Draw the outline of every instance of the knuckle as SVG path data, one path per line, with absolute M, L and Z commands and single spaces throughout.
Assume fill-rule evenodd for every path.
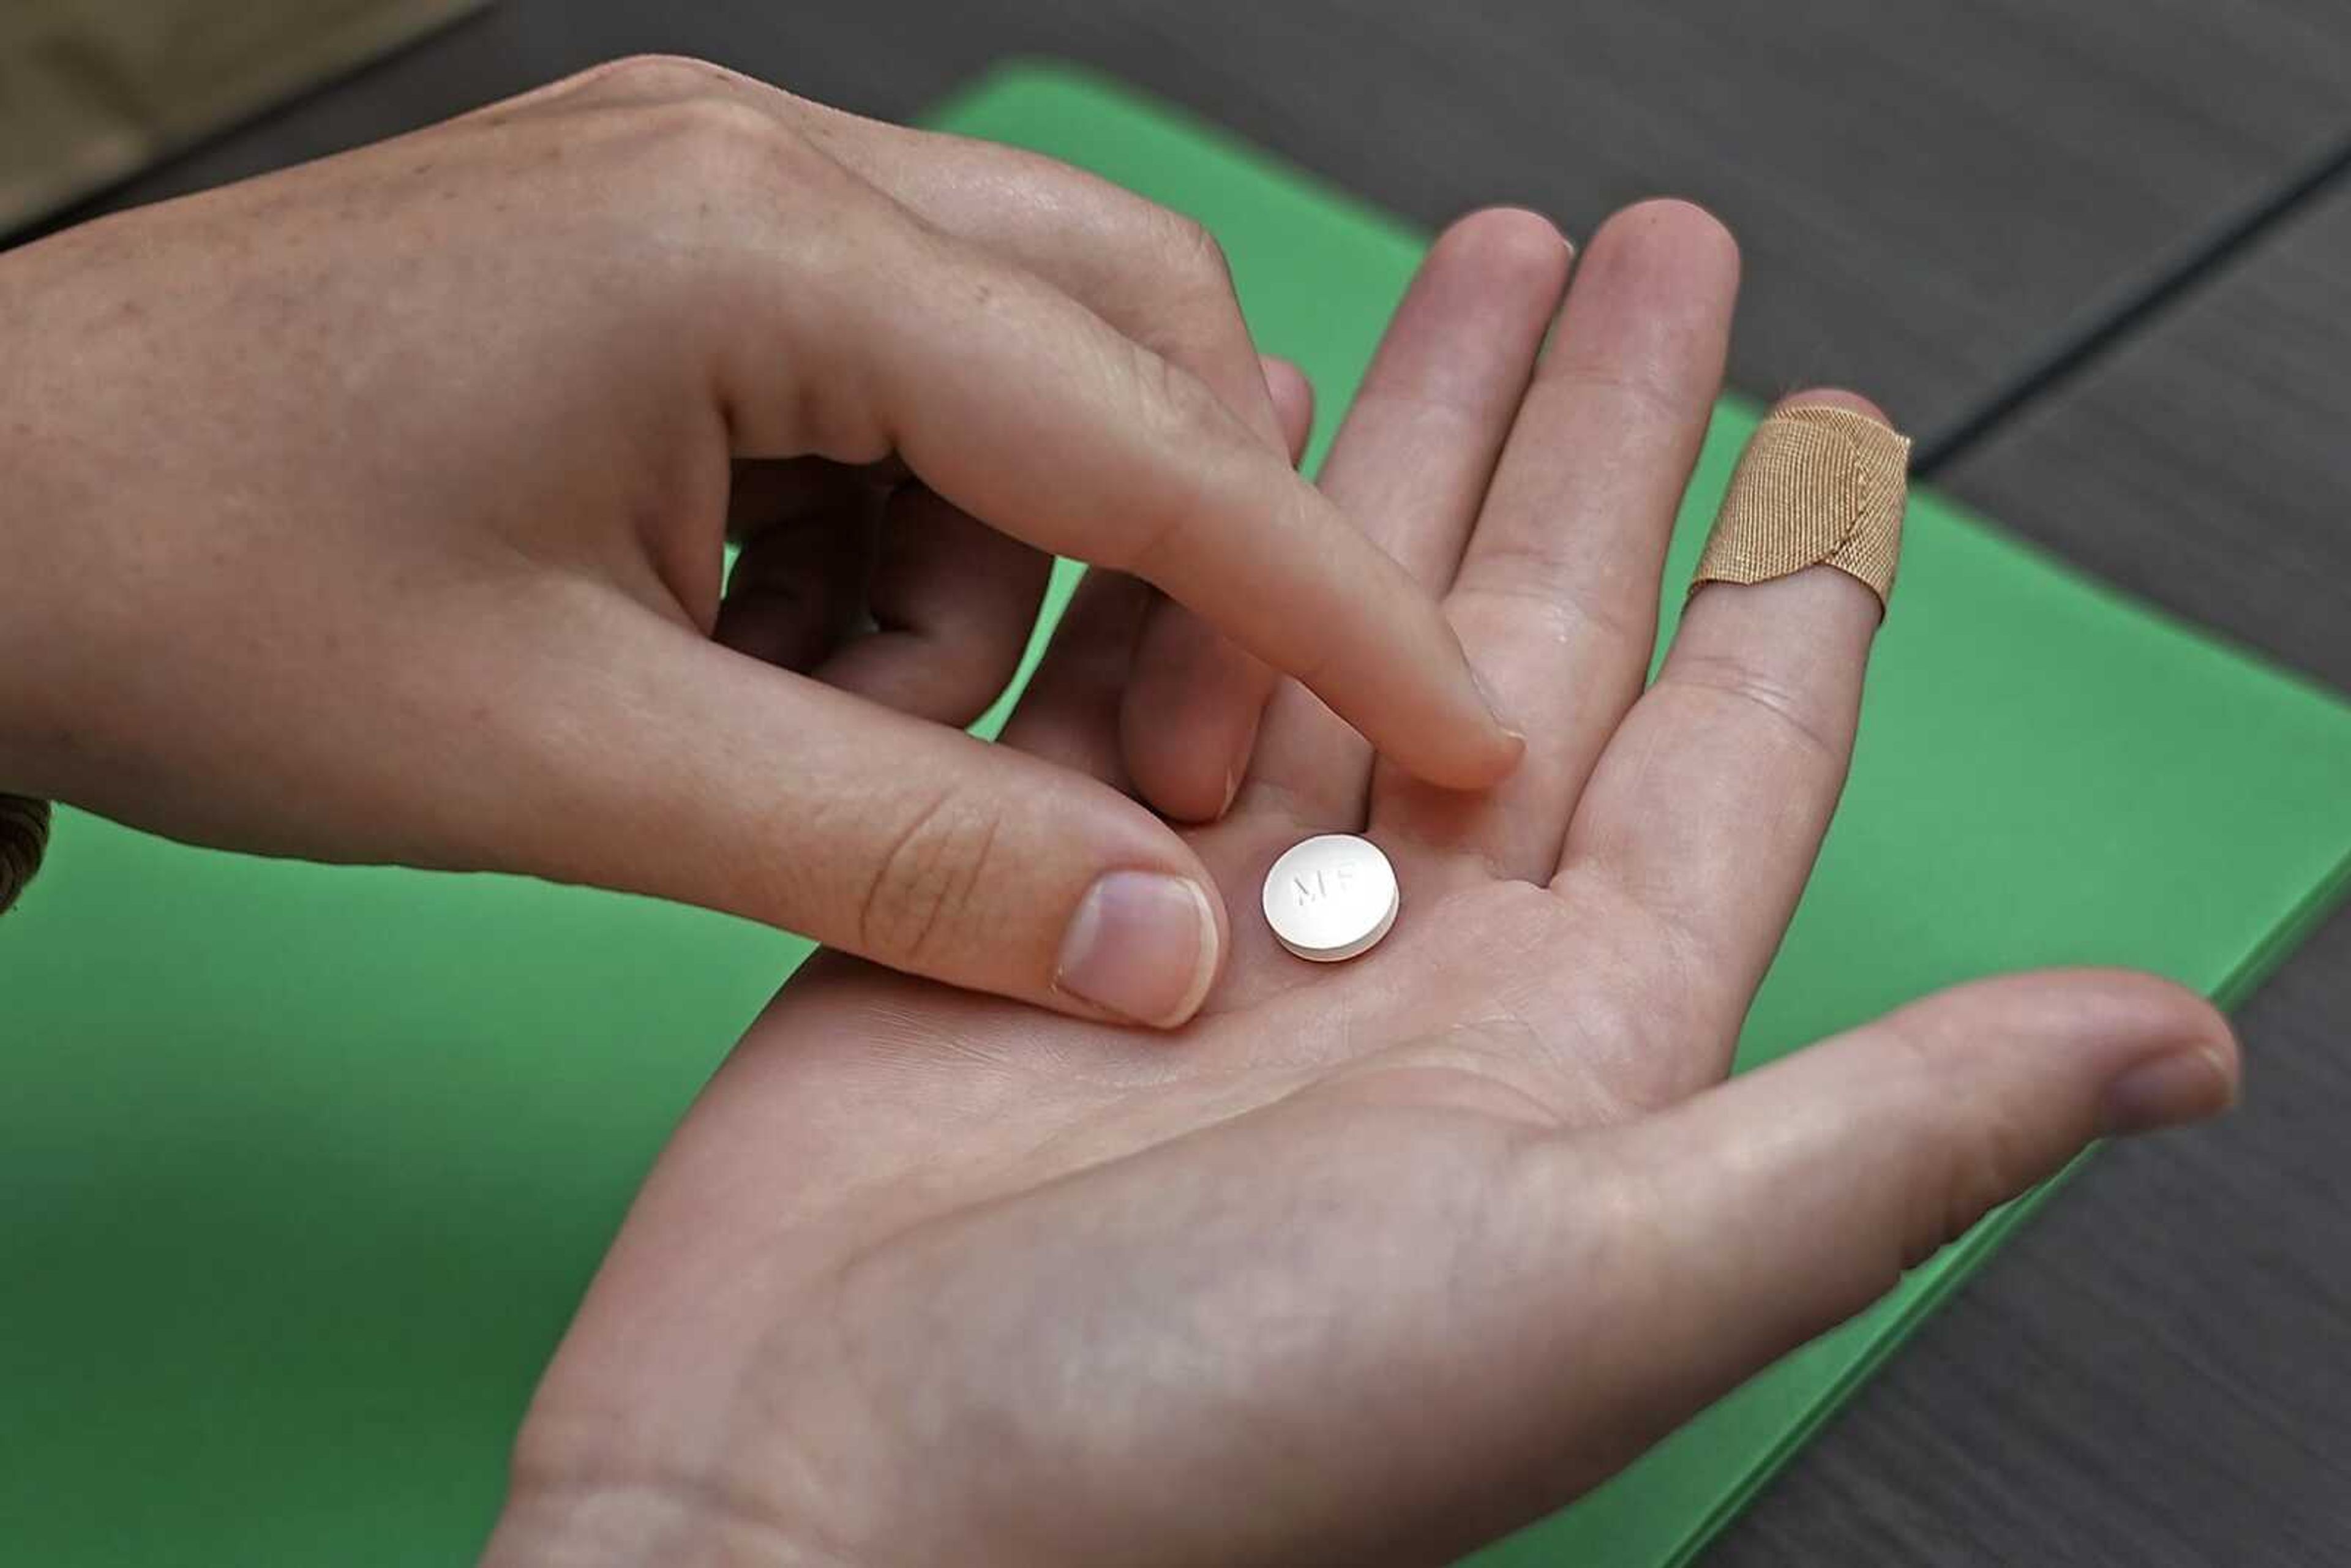
M 1187 359 L 1212 358 L 1228 350 L 1254 364 L 1248 329 L 1242 315 L 1228 256 L 1219 241 L 1203 225 L 1183 214 L 1159 210 L 1158 221 L 1169 233 L 1159 247 L 1166 267 L 1165 284 L 1167 315 L 1160 325 L 1159 346 L 1176 357 Z
M 1679 687 L 1708 694 L 1750 721 L 1760 737 L 1775 737 L 1803 758 L 1840 772 L 1845 766 L 1852 747 L 1849 728 L 1823 711 L 1818 694 L 1789 673 L 1771 669 L 1739 654 L 1687 654 L 1664 677 Z
M 1591 350 L 1564 350 L 1549 379 L 1559 392 L 1590 395 L 1594 401 L 1616 406 L 1623 416 L 1654 425 L 1677 427 L 1696 411 L 1708 406 L 1656 365 L 1631 366 L 1611 361 Z
M 915 967 L 935 956 L 972 919 L 1004 823 L 1000 811 L 957 790 L 937 797 L 919 808 L 874 869 L 862 903 L 858 929 L 864 954 L 894 967 Z
M 1942 1166 L 1941 1182 L 1923 1195 L 1906 1246 L 1904 1268 L 1915 1267 L 1959 1238 L 1993 1209 L 2021 1193 L 2034 1176 L 2031 1133 L 2015 1113 L 1994 1108 L 1981 1112 L 1969 1130 L 1959 1135 Z
M 751 180 L 772 181 L 779 159 L 789 157 L 799 143 L 798 137 L 766 111 L 730 97 L 701 91 L 640 110 L 640 121 L 648 144 L 657 150 L 664 175 L 684 174 L 695 186 L 731 185 Z
M 1173 441 L 1196 441 L 1206 432 L 1219 431 L 1229 417 L 1227 409 L 1206 382 L 1165 354 L 1137 344 L 1134 357 L 1133 380 L 1145 425 Z
M 1901 1268 L 1916 1267 L 1960 1237 L 1990 1212 L 2024 1189 L 2037 1175 L 2036 1142 L 2031 1108 L 1991 1092 L 1968 1066 L 1969 1053 L 1932 1022 L 1914 1020 L 1888 1030 L 1886 1049 L 1902 1058 L 1900 1070 L 1915 1081 L 1914 1103 L 1929 1109 L 1921 1157 L 1903 1192 Z
M 1504 635 L 1547 634 L 1562 647 L 1583 639 L 1646 654 L 1655 639 L 1654 607 L 1646 601 L 1625 605 L 1582 580 L 1565 542 L 1548 533 L 1527 538 L 1498 539 L 1489 552 L 1482 543 L 1475 563 L 1465 563 L 1448 599 L 1448 612 L 1462 627 L 1481 623 Z
M 735 222 L 769 211 L 780 188 L 805 182 L 830 162 L 788 118 L 770 110 L 726 68 L 676 57 L 642 56 L 611 63 L 581 80 L 598 117 L 599 140 L 612 160 L 615 196 L 640 212 L 695 211 Z
M 1189 488 L 1160 494 L 1155 506 L 1138 515 L 1131 527 L 1109 537 L 1091 559 L 1096 566 L 1133 572 L 1156 582 L 1169 563 L 1190 554 L 1196 528 L 1205 520 L 1206 497 L 1216 486 L 1207 476 L 1220 464 L 1216 456 L 1246 445 L 1246 437 L 1236 435 L 1231 414 L 1206 384 L 1171 360 L 1140 345 L 1134 345 L 1126 382 L 1132 407 L 1131 426 L 1159 454 L 1185 454 L 1182 463 L 1166 466 L 1171 478 L 1180 473 L 1195 482 Z M 1310 682 L 1313 672 L 1301 672 Z
M 602 87 L 645 98 L 686 97 L 709 91 L 730 75 L 725 68 L 706 61 L 681 55 L 653 52 L 637 54 L 609 61 L 580 74 L 575 80 L 582 88 Z
M 1206 225 L 1185 214 L 1162 208 L 1160 221 L 1166 235 L 1162 246 L 1171 274 L 1189 288 L 1222 298 L 1231 297 L 1233 288 L 1229 259 L 1221 243 Z
M 1248 347 L 1249 340 L 1226 252 L 1206 226 L 1185 215 L 1138 199 L 1116 204 L 1102 248 L 1112 287 L 1123 298 L 1130 330 L 1148 347 L 1179 361 L 1196 361 Z

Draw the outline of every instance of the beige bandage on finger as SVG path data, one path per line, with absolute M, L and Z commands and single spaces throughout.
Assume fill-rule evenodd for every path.
M 47 802 L 0 794 L 0 913 L 5 913 L 37 868 L 47 844 L 51 811 Z
M 1881 423 L 1860 413 L 1825 405 L 1799 405 L 1776 411 L 1759 424 L 1735 470 L 1692 580 L 1691 591 L 1707 582 L 1757 583 L 1823 564 L 1838 569 L 1867 585 L 1884 605 L 1890 597 L 1899 557 L 1909 441 Z

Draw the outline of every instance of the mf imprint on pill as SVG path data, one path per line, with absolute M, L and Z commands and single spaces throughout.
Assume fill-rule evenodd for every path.
M 1283 853 L 1268 872 L 1261 897 L 1264 917 L 1279 940 L 1291 954 L 1316 962 L 1334 962 L 1354 957 L 1376 945 L 1393 926 L 1400 906 L 1400 891 L 1392 865 L 1383 852 L 1368 840 L 1352 834 L 1324 834 L 1305 840 Z

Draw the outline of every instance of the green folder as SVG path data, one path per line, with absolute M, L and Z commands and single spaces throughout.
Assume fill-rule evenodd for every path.
M 689 1096 L 806 945 L 712 915 L 509 880 L 324 868 L 195 852 L 68 812 L 46 873 L 0 930 L 0 1531 L 11 1561 L 112 1568 L 193 1562 L 367 1565 L 462 1561 L 493 1520 L 512 1426 L 637 1180 Z M 1901 589 L 1876 657 L 1855 772 L 1813 886 L 1749 1024 L 1741 1061 L 1756 1062 L 1950 981 L 2025 965 L 2106 961 L 2158 969 L 2233 1001 L 2283 956 L 2351 880 L 2351 707 L 2083 579 L 1934 495 L 1914 497 Z M 1060 68 L 1017 67 L 955 101 L 935 123 L 1053 152 L 1197 216 L 1221 235 L 1261 346 L 1301 362 L 1322 391 L 1326 438 L 1422 248 L 1423 237 L 1179 116 Z M 1483 1564 L 1651 1565 L 1683 1563 L 2021 1218 L 2029 1201 L 1998 1214 L 1867 1313 L 1755 1379 L 1595 1495 L 1481 1556 Z M 1679 583 L 1755 410 L 1733 399 L 1718 413 L 1667 580 Z

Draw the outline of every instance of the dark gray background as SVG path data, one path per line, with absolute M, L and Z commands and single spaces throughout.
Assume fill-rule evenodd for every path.
M 1668 192 L 1705 201 L 1738 229 L 1749 264 L 1732 379 L 1751 393 L 1837 382 L 1876 394 L 1915 433 L 1935 481 L 2074 560 L 2336 685 L 2351 685 L 2351 6 L 2324 0 L 2084 0 L 1888 5 L 1848 0 L 1625 5 L 946 0 L 507 0 L 486 15 L 156 172 L 106 204 L 186 191 L 413 127 L 621 52 L 694 52 L 862 111 L 903 119 L 1008 53 L 1086 61 L 1179 101 L 1426 225 L 1495 199 L 1536 204 L 1577 235 L 1625 199 Z M 2351 919 L 2338 916 L 2241 1014 L 2252 1061 L 2248 1105 L 2225 1125 L 2110 1150 L 1894 1363 L 1708 1555 L 1709 1563 L 2284 1564 L 2351 1563 Z

